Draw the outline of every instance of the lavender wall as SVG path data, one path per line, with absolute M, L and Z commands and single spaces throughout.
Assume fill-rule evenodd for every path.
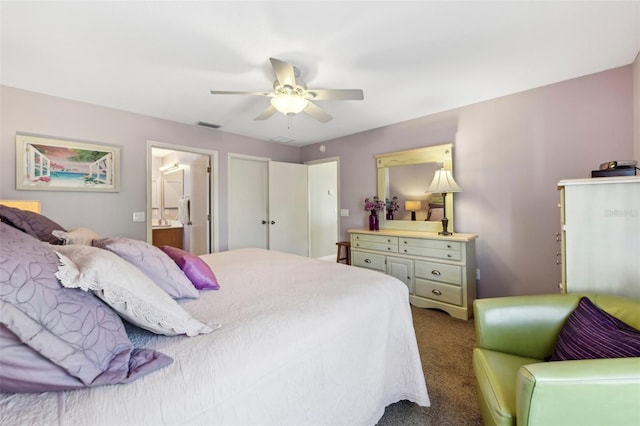
M 132 222 L 132 212 L 146 210 L 146 141 L 150 140 L 219 151 L 220 225 L 220 249 L 227 248 L 226 186 L 228 152 L 270 157 L 279 161 L 297 162 L 340 156 L 341 206 L 350 210 L 350 216 L 342 218 L 341 231 L 346 239 L 346 229 L 363 227 L 366 223 L 361 201 L 376 192 L 375 154 L 454 142 L 454 175 L 465 192 L 456 195 L 455 231 L 478 233 L 477 258 L 482 278 L 478 283 L 479 297 L 556 292 L 561 268 L 555 264 L 559 244 L 554 240 L 559 228 L 558 192 L 555 185 L 560 179 L 584 177 L 602 161 L 634 157 L 633 66 L 624 67 L 326 142 L 326 153 L 319 152 L 318 144 L 300 148 L 246 138 L 192 125 L 187 125 L 11 88 L 0 85 L 0 199 L 42 199 L 44 213 L 68 227 L 87 226 L 104 235 L 120 235 L 145 239 L 145 224 Z M 122 146 L 122 191 L 118 193 L 15 191 L 15 132 L 23 132 L 93 142 L 114 144 Z
M 454 176 L 465 192 L 455 195 L 455 231 L 479 234 L 477 242 L 477 262 L 482 274 L 478 286 L 479 297 L 557 292 L 561 271 L 555 262 L 560 246 L 555 237 L 560 228 L 559 194 L 556 185 L 560 179 L 590 177 L 590 171 L 606 160 L 634 158 L 633 71 L 630 65 L 624 67 L 512 95 L 326 142 L 326 152 L 320 153 L 318 144 L 302 148 L 301 160 L 305 161 L 334 156 L 340 156 L 340 174 L 341 208 L 350 209 L 350 216 L 342 218 L 341 229 L 343 237 L 347 239 L 346 229 L 364 227 L 366 218 L 362 208 L 362 200 L 376 192 L 375 154 L 452 142 L 454 146 Z
M 132 222 L 132 212 L 137 211 L 146 211 L 146 144 L 148 140 L 218 151 L 219 163 L 218 171 L 220 196 L 219 239 L 221 251 L 227 248 L 227 156 L 228 152 L 268 157 L 278 161 L 299 162 L 300 148 L 228 134 L 217 130 L 179 123 L 30 92 L 0 85 L 0 138 L 0 199 L 38 199 L 42 201 L 43 212 L 66 228 L 86 226 L 103 235 L 113 236 L 117 235 L 146 240 L 146 224 Z M 121 192 L 117 193 L 30 191 L 15 191 L 15 134 L 21 132 L 65 139 L 117 145 L 121 146 Z
M 640 161 L 640 52 L 639 52 L 633 64 L 634 94 L 634 110 L 635 132 L 635 159 Z

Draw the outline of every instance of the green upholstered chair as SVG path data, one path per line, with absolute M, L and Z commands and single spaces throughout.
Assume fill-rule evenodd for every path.
M 583 294 L 572 293 L 480 299 L 474 301 L 475 326 L 477 343 L 473 353 L 473 366 L 477 382 L 481 414 L 485 425 L 516 425 L 521 426 L 584 425 L 640 425 L 640 358 L 616 358 L 544 362 L 553 352 L 559 334 L 566 320 L 576 307 Z M 604 295 L 587 294 L 589 298 L 600 308 L 635 328 L 640 330 L 640 300 Z

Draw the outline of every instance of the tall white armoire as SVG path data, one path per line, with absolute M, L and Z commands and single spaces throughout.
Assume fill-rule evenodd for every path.
M 562 280 L 561 287 L 563 292 L 593 292 L 626 296 L 640 299 L 640 177 L 607 177 L 605 178 L 577 179 L 562 180 L 558 184 L 561 194 L 562 240 Z

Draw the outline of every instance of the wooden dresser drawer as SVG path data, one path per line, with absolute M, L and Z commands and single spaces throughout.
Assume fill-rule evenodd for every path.
M 390 253 L 397 253 L 398 249 L 398 237 L 393 237 L 381 235 L 359 234 L 352 234 L 351 241 L 352 248 L 360 248 L 385 252 Z
M 460 266 L 450 265 L 432 262 L 422 261 L 415 261 L 415 268 L 414 277 L 441 282 L 458 286 L 462 286 L 462 276 L 463 268 Z
M 386 255 L 368 253 L 357 251 L 352 250 L 351 255 L 352 265 L 382 271 L 382 272 L 386 271 L 386 261 L 385 263 Z
M 399 253 L 408 255 L 430 257 L 458 261 L 462 260 L 462 251 L 463 247 L 462 243 L 454 241 L 447 241 L 426 239 L 408 238 L 399 238 Z
M 416 278 L 415 283 L 415 294 L 418 296 L 456 305 L 462 305 L 462 288 L 460 287 L 439 283 L 422 279 Z
M 388 236 L 383 235 L 363 234 L 352 234 L 352 242 L 356 241 L 364 242 L 362 241 L 371 242 L 385 244 L 394 245 L 398 245 L 398 237 Z
M 399 238 L 399 245 L 402 247 L 408 246 L 415 247 L 420 247 L 436 249 L 444 250 L 461 251 L 463 246 L 461 242 L 453 241 L 448 241 L 428 239 L 406 238 Z
M 462 252 L 454 250 L 445 250 L 426 247 L 404 246 L 400 246 L 399 253 L 404 254 L 418 256 L 428 257 L 458 261 L 462 260 Z

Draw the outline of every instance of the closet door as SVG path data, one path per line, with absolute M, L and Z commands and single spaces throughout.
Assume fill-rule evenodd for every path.
M 235 156 L 229 156 L 228 205 L 228 227 L 229 231 L 228 240 L 229 249 L 248 248 L 248 247 L 269 249 L 268 238 L 268 160 L 255 157 Z
M 309 209 L 308 190 L 308 166 L 303 164 L 275 162 L 271 161 L 269 165 L 269 249 L 307 256 L 309 252 L 308 226 Z

